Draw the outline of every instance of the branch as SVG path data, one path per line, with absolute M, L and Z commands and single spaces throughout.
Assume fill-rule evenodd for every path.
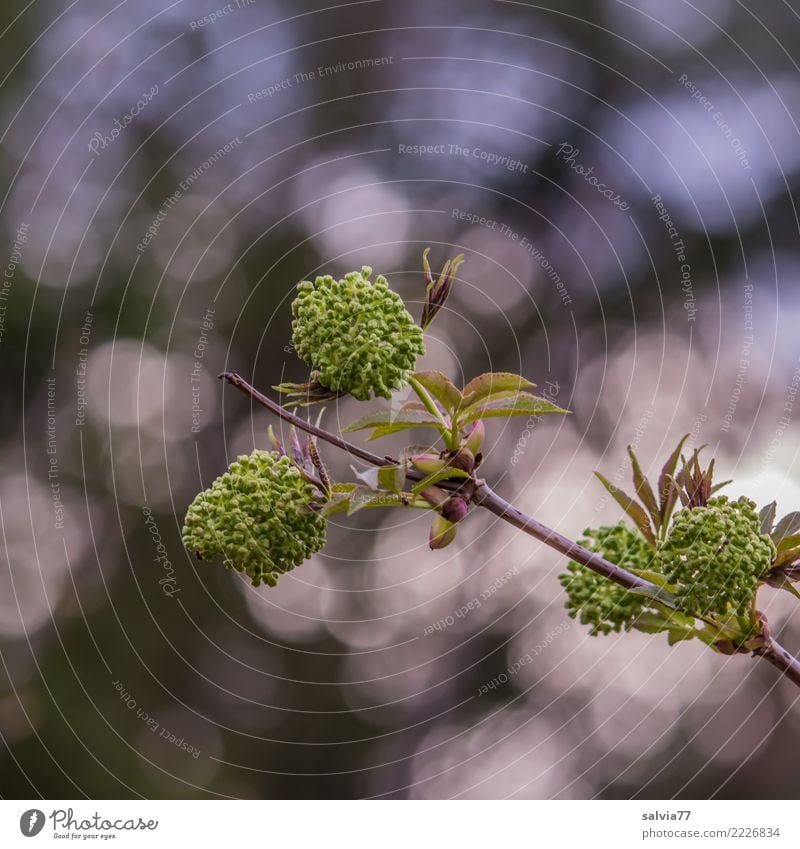
M 233 372 L 224 372 L 217 376 L 246 394 L 280 418 L 295 427 L 345 451 L 349 454 L 375 466 L 395 465 L 394 461 L 387 457 L 381 457 L 358 447 L 331 433 L 314 425 L 291 412 L 272 400 L 256 389 L 237 373 Z
M 533 518 L 525 514 L 494 492 L 485 482 L 481 481 L 476 486 L 473 501 L 499 518 L 575 561 L 627 589 L 643 588 L 656 589 L 655 585 L 627 571 L 572 541 Z M 224 372 L 219 376 L 288 423 L 374 466 L 397 465 L 390 457 L 382 457 L 352 444 L 330 432 L 316 426 L 292 413 L 257 390 L 235 372 Z M 795 685 L 800 687 L 800 661 L 792 655 L 771 636 L 767 636 L 764 645 L 752 652 L 754 657 L 761 657 L 773 665 Z M 412 480 L 422 480 L 425 476 L 410 468 L 407 474 Z M 444 481 L 436 485 L 444 488 L 449 485 Z M 452 486 L 457 489 L 463 486 L 463 482 Z
M 483 481 L 476 492 L 475 503 L 483 507 L 493 514 L 568 557 L 627 589 L 643 588 L 657 590 L 656 585 L 627 571 L 572 541 L 533 518 L 526 515 L 491 490 Z

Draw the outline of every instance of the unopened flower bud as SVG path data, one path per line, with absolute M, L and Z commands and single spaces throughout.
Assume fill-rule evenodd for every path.
M 454 468 L 462 470 L 471 474 L 475 466 L 475 457 L 472 451 L 467 448 L 460 448 L 449 461 L 449 464 Z
M 458 526 L 438 514 L 435 518 L 430 531 L 429 543 L 431 550 L 438 550 L 444 548 L 454 541 Z
M 439 507 L 447 501 L 448 495 L 445 491 L 440 488 L 435 486 L 431 486 L 420 492 L 419 495 L 434 507 Z
M 466 499 L 456 496 L 450 498 L 442 505 L 441 510 L 442 516 L 453 523 L 457 523 L 464 519 L 468 511 L 468 505 Z
M 485 438 L 485 426 L 483 420 L 477 420 L 473 425 L 464 443 L 464 447 L 476 455 L 481 452 Z
M 431 475 L 437 473 L 447 466 L 447 460 L 443 459 L 437 454 L 430 453 L 418 455 L 411 457 L 411 463 L 414 468 L 426 475 Z

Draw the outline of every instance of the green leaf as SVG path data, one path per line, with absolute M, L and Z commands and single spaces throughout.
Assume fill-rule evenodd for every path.
M 633 474 L 633 479 L 637 494 L 652 518 L 654 528 L 658 531 L 661 525 L 661 520 L 660 509 L 650 484 L 643 472 L 631 445 L 627 448 L 632 464 Z
M 461 404 L 463 396 L 456 386 L 442 373 L 438 371 L 428 371 L 424 372 L 417 372 L 412 375 L 448 412 L 452 412 Z
M 667 639 L 669 647 L 679 642 L 688 640 L 698 636 L 698 632 L 693 628 L 689 629 L 679 628 L 673 628 L 668 631 Z
M 324 518 L 329 518 L 340 513 L 347 512 L 350 505 L 350 498 L 358 486 L 353 483 L 339 483 L 333 485 L 331 490 L 332 494 L 331 499 L 320 512 Z
M 373 491 L 388 491 L 397 493 L 402 491 L 406 478 L 407 470 L 404 466 L 392 465 L 369 468 L 362 472 L 351 466 L 353 472 L 357 478 Z
M 778 567 L 785 566 L 794 562 L 800 557 L 800 546 L 791 547 L 784 550 L 779 549 L 776 557 L 773 563 L 773 566 Z
M 776 514 L 777 502 L 774 501 L 763 507 L 759 513 L 760 525 L 760 531 L 764 534 L 771 534 L 773 527 Z
M 656 546 L 655 538 L 647 512 L 632 498 L 613 484 L 599 472 L 594 472 L 597 478 L 639 529 L 651 545 Z
M 400 494 L 388 492 L 381 492 L 375 491 L 367 487 L 357 487 L 353 494 L 349 500 L 348 515 L 352 515 L 357 512 L 365 508 L 372 507 L 387 507 L 406 506 L 407 503 Z
M 356 477 L 372 491 L 377 491 L 381 488 L 379 483 L 379 479 L 378 475 L 379 471 L 379 467 L 371 467 L 363 471 L 360 471 L 351 465 L 351 469 Z
M 368 438 L 369 442 L 383 437 L 415 428 L 424 427 L 436 427 L 440 434 L 445 433 L 445 429 L 433 422 L 422 424 L 413 424 L 409 423 L 394 425 L 389 425 L 376 428 Z
M 460 469 L 449 467 L 432 474 L 413 486 L 411 491 L 416 495 L 429 487 L 433 486 L 442 481 L 455 478 L 460 479 L 470 479 L 470 474 Z
M 662 632 L 670 629 L 671 625 L 664 617 L 657 613 L 649 611 L 643 611 L 632 623 L 633 628 L 644 633 L 653 634 Z
M 528 393 L 518 393 L 508 398 L 478 406 L 473 405 L 464 410 L 458 418 L 458 423 L 461 428 L 472 422 L 493 417 L 534 416 L 554 413 L 565 414 L 570 412 L 559 407 L 546 399 L 535 396 Z
M 689 437 L 687 433 L 680 441 L 664 465 L 658 480 L 658 486 L 661 521 L 661 527 L 665 527 L 678 501 L 679 489 L 675 479 L 675 474 L 684 444 Z
M 776 526 L 772 535 L 776 545 L 787 536 L 795 534 L 800 528 L 800 512 L 791 512 L 782 518 Z
M 518 393 L 526 389 L 535 388 L 535 384 L 521 376 L 513 373 L 499 372 L 495 373 L 485 373 L 473 379 L 464 387 L 462 409 L 469 407 L 491 395 L 503 392 Z
M 402 466 L 386 466 L 378 469 L 378 482 L 380 488 L 397 493 L 402 491 L 406 479 L 407 469 Z
M 425 410 L 403 409 L 399 410 L 383 410 L 374 412 L 359 419 L 344 428 L 342 432 L 353 432 L 370 428 L 387 427 L 405 429 L 409 427 L 434 426 L 439 428 L 440 424 L 435 417 Z
M 782 537 L 776 544 L 777 553 L 779 554 L 800 547 L 800 534 L 793 534 Z

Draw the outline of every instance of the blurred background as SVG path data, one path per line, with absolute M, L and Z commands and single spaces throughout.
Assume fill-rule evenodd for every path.
M 630 476 L 625 446 L 633 442 L 647 471 L 655 472 L 684 432 L 714 455 L 731 494 L 800 509 L 796 394 L 800 381 L 798 212 L 800 81 L 800 16 L 790 3 L 722 0 L 353 2 L 179 0 L 173 3 L 34 0 L 2 5 L 0 367 L 2 375 L 0 634 L 0 793 L 3 797 L 534 798 L 792 797 L 798 790 L 798 693 L 765 664 L 639 634 L 594 639 L 564 614 L 559 556 L 492 517 L 473 514 L 445 552 L 427 550 L 428 517 L 373 510 L 335 521 L 326 550 L 269 590 L 186 554 L 179 535 L 186 506 L 238 454 L 265 445 L 269 414 L 215 379 L 222 369 L 236 369 L 262 389 L 308 375 L 291 351 L 290 302 L 299 279 L 371 265 L 387 276 L 418 317 L 424 292 L 420 254 L 429 245 L 435 268 L 460 251 L 467 257 L 448 307 L 430 330 L 424 367 L 441 369 L 459 382 L 487 369 L 523 372 L 573 415 L 490 423 L 485 477 L 506 497 L 570 537 L 620 515 L 591 474 L 597 468 L 621 486 Z M 800 621 L 789 595 L 763 590 L 759 603 L 790 650 L 800 650 Z M 328 407 L 324 421 L 333 429 L 366 411 L 346 400 Z M 335 475 L 349 475 L 349 459 L 326 451 Z

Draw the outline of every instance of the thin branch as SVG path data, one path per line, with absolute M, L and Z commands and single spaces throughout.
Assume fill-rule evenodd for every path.
M 523 513 L 491 490 L 483 481 L 476 492 L 475 502 L 500 518 L 584 566 L 628 589 L 646 589 L 657 590 L 656 585 L 627 571 L 572 541 L 533 518 Z
M 627 589 L 658 589 L 655 585 L 627 571 L 583 547 L 519 510 L 497 494 L 485 482 L 479 481 L 472 501 L 501 519 L 573 560 Z M 219 376 L 288 423 L 374 466 L 397 465 L 390 457 L 380 457 L 300 418 L 258 391 L 239 375 L 233 372 L 225 372 Z M 762 647 L 753 651 L 753 656 L 765 659 L 779 670 L 789 680 L 800 688 L 800 661 L 769 635 Z M 421 480 L 425 477 L 411 468 L 407 476 L 414 480 Z M 444 488 L 448 483 L 444 481 L 437 485 Z
M 272 400 L 256 389 L 237 373 L 233 372 L 224 372 L 217 376 L 226 381 L 272 412 L 281 419 L 301 430 L 327 442 L 372 465 L 377 466 L 395 465 L 394 461 L 387 457 L 381 457 L 358 447 L 331 433 L 314 425 L 291 412 Z

